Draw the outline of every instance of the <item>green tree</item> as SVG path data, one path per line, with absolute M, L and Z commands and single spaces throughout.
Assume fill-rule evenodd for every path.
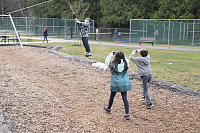
M 131 7 L 131 12 L 133 13 L 132 18 L 134 18 L 139 19 L 139 18 L 143 19 L 147 19 L 151 18 L 157 9 L 158 11 L 158 0 L 138 0 L 140 1 L 136 1 L 130 5 Z
M 189 11 L 190 6 L 189 3 L 191 1 L 187 0 L 181 0 L 183 1 L 177 0 L 160 0 L 158 3 L 159 7 L 159 11 L 158 9 L 153 16 L 153 18 L 168 18 L 172 19 L 185 18 L 192 18 L 194 17 L 192 13 L 190 12 Z
M 53 1 L 43 4 L 37 6 L 32 8 L 28 9 L 31 13 L 32 11 L 36 17 L 42 17 L 46 18 L 48 17 L 55 18 L 59 18 L 63 17 L 61 16 L 64 10 L 66 10 L 67 5 L 68 6 L 65 0 L 53 0 Z M 27 4 L 25 5 L 29 6 L 44 2 L 46 1 L 43 0 L 27 0 Z
M 129 27 L 129 23 L 130 19 L 136 18 L 137 19 L 141 18 L 145 19 L 158 18 L 169 18 L 173 19 L 182 18 L 199 18 L 200 14 L 200 0 L 69 0 L 79 17 L 83 19 L 89 17 L 95 21 L 96 26 L 113 27 Z M 51 2 L 34 7 L 27 10 L 36 17 L 63 18 L 68 18 L 68 19 L 72 18 L 72 11 L 69 6 L 66 0 L 54 0 Z M 40 3 L 49 0 L 20 0 L 25 2 L 24 7 Z
M 100 0 L 101 12 L 102 14 L 101 23 L 109 26 L 110 27 L 119 27 L 128 26 L 129 22 L 131 16 L 129 12 L 131 11 L 129 4 L 130 5 L 131 5 L 133 1 L 131 0 Z
M 187 18 L 194 18 L 199 19 L 200 17 L 200 1 L 198 0 L 186 0 L 186 14 L 185 12 L 186 15 L 189 14 L 188 16 L 192 16 Z
M 89 8 L 85 16 L 86 16 L 94 20 L 95 20 L 95 24 L 97 24 L 94 26 L 98 26 L 101 25 L 101 21 L 98 20 L 101 20 L 102 16 L 103 16 L 101 11 L 100 0 L 88 0 Z

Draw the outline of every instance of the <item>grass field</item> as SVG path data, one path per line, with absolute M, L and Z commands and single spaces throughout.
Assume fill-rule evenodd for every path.
M 152 67 L 153 77 L 156 78 L 186 87 L 190 88 L 191 89 L 200 90 L 200 52 L 177 51 L 169 50 L 168 50 L 148 49 L 150 55 L 152 59 L 151 65 Z M 96 45 L 91 43 L 90 45 L 93 56 L 89 57 L 89 59 L 104 62 L 105 59 L 108 54 L 112 51 L 120 51 L 124 52 L 126 57 L 129 57 L 130 53 L 132 52 L 133 48 L 120 47 L 112 46 Z M 52 45 L 50 46 L 61 45 L 62 49 L 59 51 L 71 55 L 84 57 L 85 51 L 84 47 L 79 45 L 74 45 L 74 43 L 52 43 L 46 44 L 45 42 L 45 45 Z M 136 72 L 136 67 L 131 61 L 130 66 L 131 71 Z M 189 48 L 191 47 L 187 47 L 183 46 L 183 48 Z
M 29 39 L 23 38 L 22 37 L 21 42 L 41 42 L 43 40 L 41 40 L 37 39 L 39 40 L 35 39 Z

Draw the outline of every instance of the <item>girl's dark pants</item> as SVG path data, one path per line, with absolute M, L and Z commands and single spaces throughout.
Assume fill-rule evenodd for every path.
M 129 114 L 129 104 L 127 98 L 127 92 L 121 92 L 121 94 L 124 104 L 125 110 L 125 114 Z M 112 92 L 112 90 L 110 96 L 109 100 L 108 109 L 111 109 L 111 107 L 113 103 L 114 98 L 117 92 Z

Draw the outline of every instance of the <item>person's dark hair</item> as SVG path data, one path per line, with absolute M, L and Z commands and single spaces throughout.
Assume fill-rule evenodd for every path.
M 146 57 L 148 54 L 148 50 L 144 49 L 142 49 L 141 51 L 140 49 L 140 54 L 142 57 Z
M 112 65 L 115 65 L 117 69 L 117 65 L 121 63 L 121 59 L 123 59 L 124 65 L 124 71 L 127 71 L 128 67 L 128 64 L 127 63 L 123 52 L 116 52 L 114 59 L 111 63 L 110 62 L 109 68 L 112 68 Z

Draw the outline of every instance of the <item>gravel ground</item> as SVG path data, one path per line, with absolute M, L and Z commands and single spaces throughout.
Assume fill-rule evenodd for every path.
M 163 89 L 151 84 L 149 89 L 151 98 L 155 106 L 153 109 L 147 110 L 144 102 L 139 100 L 141 96 L 141 86 L 140 81 L 133 79 L 131 80 L 132 90 L 128 92 L 128 97 L 132 119 L 128 120 L 123 120 L 124 108 L 120 93 L 116 95 L 112 109 L 112 114 L 106 114 L 102 108 L 104 104 L 107 105 L 110 92 L 109 91 L 110 73 L 96 68 L 92 68 L 91 66 L 62 58 L 50 53 L 45 49 L 25 47 L 22 50 L 20 47 L 12 46 L 8 47 L 0 47 L 0 106 L 11 121 L 17 133 L 72 133 L 87 132 L 101 133 L 103 132 L 124 133 L 159 132 L 175 132 L 179 133 L 188 132 L 200 133 L 200 101 L 198 97 L 191 96 Z

